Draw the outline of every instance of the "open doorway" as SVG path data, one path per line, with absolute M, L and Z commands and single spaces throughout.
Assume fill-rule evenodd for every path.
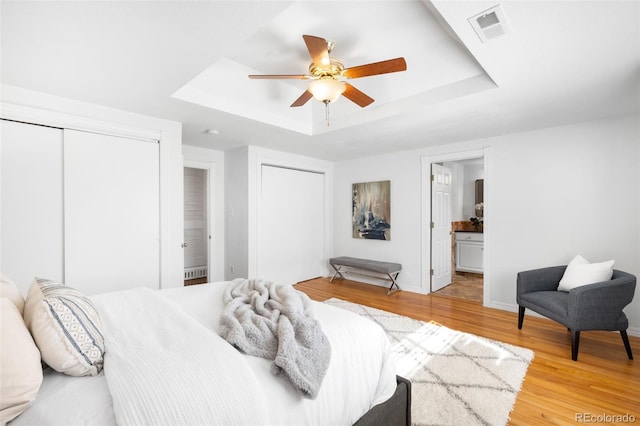
M 431 293 L 482 303 L 486 292 L 484 287 L 486 274 L 485 261 L 484 191 L 485 173 L 485 160 L 482 150 L 444 156 L 440 159 L 432 158 L 425 164 L 429 169 L 428 175 L 430 180 L 428 210 L 431 220 L 427 230 L 429 245 L 430 267 L 428 285 Z
M 184 285 L 190 285 L 206 283 L 211 275 L 209 257 L 210 259 L 210 242 L 211 238 L 209 228 L 209 189 L 210 169 L 207 163 L 185 163 L 183 179 L 184 191 L 184 239 L 182 244 L 184 256 Z

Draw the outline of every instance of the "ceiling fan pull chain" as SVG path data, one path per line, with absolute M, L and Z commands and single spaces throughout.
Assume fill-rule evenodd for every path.
M 330 124 L 329 119 L 329 103 L 331 103 L 327 100 L 323 101 L 325 105 L 325 118 L 327 125 L 328 128 Z

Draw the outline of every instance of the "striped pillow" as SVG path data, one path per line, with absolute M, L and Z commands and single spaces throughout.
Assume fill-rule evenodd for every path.
M 78 291 L 59 283 L 39 278 L 35 278 L 29 290 L 26 301 L 24 315 L 25 322 L 33 337 L 41 353 L 43 361 L 57 371 L 73 376 L 97 375 L 103 368 L 104 340 L 101 329 L 101 322 L 97 309 L 89 299 Z

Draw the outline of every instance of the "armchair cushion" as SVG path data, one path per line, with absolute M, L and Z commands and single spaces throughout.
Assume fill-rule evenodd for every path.
M 540 291 L 524 294 L 521 298 L 520 305 L 525 306 L 534 311 L 546 317 L 568 326 L 569 293 L 565 292 L 559 292 L 555 291 Z
M 574 288 L 581 286 L 610 280 L 612 276 L 613 270 L 614 260 L 610 260 L 605 262 L 595 263 L 591 263 L 578 254 L 567 266 L 567 267 L 557 289 L 559 291 L 569 291 Z

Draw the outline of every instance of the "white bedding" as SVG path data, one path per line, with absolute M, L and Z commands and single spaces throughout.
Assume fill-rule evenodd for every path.
M 296 425 L 351 425 L 373 406 L 388 399 L 395 390 L 395 365 L 390 353 L 388 340 L 380 327 L 359 316 L 325 304 L 313 302 L 314 312 L 332 346 L 331 362 L 318 396 L 315 400 L 306 399 L 287 381 L 270 374 L 270 360 L 244 355 L 234 350 L 227 354 L 235 359 L 232 365 L 246 365 L 254 379 L 251 387 L 255 389 L 253 404 L 257 412 L 261 411 L 260 406 L 266 407 L 266 413 L 254 418 L 251 424 Z M 27 411 L 10 423 L 11 426 L 30 425 L 112 425 L 116 423 L 112 400 L 104 372 L 95 377 L 71 377 L 48 371 L 37 399 Z M 201 330 L 218 332 L 220 313 L 223 307 L 222 296 L 226 283 L 214 283 L 166 290 L 158 292 L 202 324 Z M 213 410 L 244 410 L 242 415 L 251 413 L 252 407 L 235 398 L 225 402 L 210 400 Z M 171 410 L 193 410 L 188 407 L 179 408 L 177 404 L 188 404 L 199 399 L 174 396 Z M 101 310 L 108 309 L 110 296 L 106 294 L 92 297 Z M 224 391 L 217 382 L 203 384 L 214 386 L 211 391 L 224 399 Z M 211 363 L 220 362 L 216 353 L 210 353 Z M 241 416 L 238 424 L 247 424 L 246 419 Z M 108 357 L 105 361 L 105 371 L 108 367 Z M 153 357 L 150 353 L 149 362 L 153 364 Z M 190 368 L 187 362 L 182 368 Z M 143 311 L 140 321 L 145 320 Z

